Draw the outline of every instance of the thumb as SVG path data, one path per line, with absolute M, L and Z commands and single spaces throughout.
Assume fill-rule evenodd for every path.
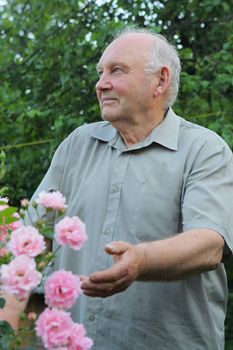
M 129 243 L 121 241 L 114 241 L 110 243 L 108 243 L 105 247 L 105 251 L 109 254 L 114 255 L 118 255 L 122 254 L 128 250 L 131 245 Z

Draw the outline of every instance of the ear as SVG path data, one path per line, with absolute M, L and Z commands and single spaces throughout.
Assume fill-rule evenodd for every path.
M 156 83 L 153 95 L 155 97 L 162 95 L 163 93 L 167 91 L 170 81 L 170 70 L 167 66 L 163 66 L 156 74 Z

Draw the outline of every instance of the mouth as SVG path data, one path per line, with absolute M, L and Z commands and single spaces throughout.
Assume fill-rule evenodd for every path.
M 117 101 L 117 99 L 115 98 L 109 97 L 105 97 L 101 99 L 101 103 L 102 105 L 106 105 L 107 103 L 107 105 L 113 103 Z

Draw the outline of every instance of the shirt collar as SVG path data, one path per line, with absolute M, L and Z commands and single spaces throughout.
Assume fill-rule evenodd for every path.
M 151 137 L 153 141 L 163 146 L 172 150 L 178 150 L 178 141 L 179 133 L 180 119 L 174 112 L 170 107 L 168 111 L 166 114 L 164 119 L 160 125 L 152 131 L 152 132 L 148 137 L 152 136 Z
M 117 130 L 113 128 L 111 124 L 109 122 L 103 121 L 105 122 L 101 122 L 90 124 L 88 126 L 87 134 L 102 141 L 108 142 L 117 138 L 118 134 Z
M 147 138 L 130 149 L 136 149 L 148 146 L 149 145 L 154 142 L 172 150 L 178 150 L 178 141 L 179 131 L 180 119 L 174 112 L 170 107 L 166 114 L 164 119 L 160 125 L 155 128 Z M 91 136 L 100 140 L 107 142 L 112 146 L 119 140 L 119 133 L 112 126 L 109 122 L 103 122 L 91 124 L 87 133 Z

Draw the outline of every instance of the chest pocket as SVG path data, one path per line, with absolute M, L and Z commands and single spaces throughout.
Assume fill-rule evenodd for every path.
M 172 186 L 163 186 L 157 187 L 150 186 L 144 182 L 142 183 L 137 197 L 132 215 L 131 233 L 136 241 L 137 242 L 148 241 L 160 239 L 163 239 L 170 236 L 178 231 L 180 216 L 180 189 Z

